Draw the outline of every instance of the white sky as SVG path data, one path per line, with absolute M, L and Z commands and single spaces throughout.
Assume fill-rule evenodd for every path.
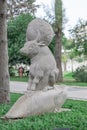
M 63 6 L 65 9 L 65 14 L 68 20 L 68 21 L 65 25 L 65 29 L 66 37 L 68 35 L 68 31 L 69 29 L 77 24 L 79 18 L 82 18 L 83 20 L 87 20 L 87 0 L 62 0 L 63 4 Z M 37 2 L 37 4 L 45 3 L 44 4 L 49 6 L 51 9 L 53 7 L 54 1 L 55 0 L 36 0 Z M 44 16 L 44 13 L 42 9 L 41 8 L 37 10 L 37 16 L 42 17 Z

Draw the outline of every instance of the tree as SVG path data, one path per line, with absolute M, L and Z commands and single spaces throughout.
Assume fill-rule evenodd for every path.
M 55 50 L 55 57 L 57 64 L 58 69 L 59 67 L 59 74 L 58 81 L 62 81 L 63 80 L 62 76 L 62 72 L 61 59 L 61 51 L 62 41 L 61 43 L 62 39 L 61 41 L 62 37 L 62 27 L 63 29 L 66 22 L 67 22 L 67 18 L 65 16 L 65 9 L 62 8 L 62 1 L 60 0 L 55 0 L 55 7 L 52 8 L 48 8 L 50 7 L 48 6 L 43 5 L 44 10 L 46 14 L 44 17 L 44 18 L 46 21 L 50 21 L 49 22 L 53 27 L 56 35 L 55 38 L 56 44 L 55 43 L 53 44 L 52 45 L 53 41 L 50 46 L 51 46 L 50 48 L 52 51 L 53 53 Z M 54 47 L 55 44 L 56 46 Z M 60 41 L 60 45 L 59 43 Z
M 76 24 L 74 28 L 70 30 L 71 35 L 73 40 L 73 43 L 75 47 L 75 51 L 78 52 L 78 55 L 85 54 L 83 55 L 87 55 L 87 21 L 79 20 L 78 24 Z
M 0 103 L 5 103 L 9 102 L 9 98 L 10 100 L 9 95 L 9 80 L 8 65 L 8 57 L 7 42 L 7 35 L 6 20 L 6 4 L 7 6 L 6 0 L 0 0 Z
M 14 19 L 8 21 L 8 25 L 7 29 L 8 35 L 8 43 L 9 59 L 9 64 L 10 66 L 15 65 L 18 63 L 22 63 L 27 64 L 29 63 L 29 59 L 28 58 L 21 55 L 19 51 L 20 51 L 20 48 L 22 48 L 26 40 L 26 30 L 29 23 L 30 22 L 32 21 L 34 17 L 29 14 L 22 14 L 18 16 Z
M 64 67 L 64 71 L 66 71 L 67 58 L 67 54 L 65 53 L 63 53 L 62 56 L 62 60 Z
M 62 46 L 65 51 L 68 50 L 72 49 L 73 48 L 74 49 L 75 45 L 74 47 L 73 40 L 71 39 L 66 38 L 66 37 L 63 33 L 62 35 Z
M 30 13 L 34 15 L 34 14 L 36 10 L 38 6 L 39 8 L 39 5 L 35 5 L 34 2 L 37 0 L 7 0 L 7 16 L 10 17 L 14 17 L 19 15 L 23 13 Z
M 62 1 L 60 0 L 55 0 L 55 32 L 56 36 L 55 37 L 56 41 L 55 50 L 55 57 L 58 69 L 59 69 L 59 73 L 58 80 L 60 82 L 62 82 L 63 78 L 62 77 L 62 71 L 61 58 L 61 53 L 62 39 Z
M 73 60 L 75 57 L 76 56 L 73 49 L 72 48 L 70 54 L 69 52 L 69 57 L 71 61 L 71 66 L 72 64 L 71 69 L 72 67 L 72 73 L 73 71 Z

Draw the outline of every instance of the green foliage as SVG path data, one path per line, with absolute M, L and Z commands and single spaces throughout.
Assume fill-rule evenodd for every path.
M 54 56 L 55 50 L 55 39 L 54 37 L 50 45 L 49 44 L 49 48 L 53 54 Z
M 76 82 L 73 76 L 74 74 L 74 72 L 66 72 L 65 74 L 64 72 L 63 79 L 63 84 L 71 86 L 79 86 L 83 87 L 83 86 L 87 87 L 87 82 L 80 82 L 82 81 Z
M 65 50 L 69 50 L 75 47 L 74 46 L 72 39 L 71 41 L 71 39 L 67 39 L 63 33 L 62 39 L 62 43 L 63 47 Z
M 69 57 L 71 60 L 76 56 L 74 50 L 72 48 L 69 54 Z
M 76 81 L 87 82 L 87 66 L 83 65 L 83 66 L 77 68 L 75 72 L 73 73 L 73 77 L 74 77 Z
M 21 47 L 23 47 L 24 44 L 26 40 L 26 30 L 29 22 L 31 22 L 33 18 L 30 14 L 21 14 L 21 15 L 17 17 L 14 19 L 10 19 L 8 22 L 7 30 L 8 40 L 8 45 L 9 59 L 9 63 L 10 65 L 14 65 L 18 63 L 23 63 L 27 64 L 29 61 L 26 57 L 22 56 L 19 51 Z
M 10 67 L 9 68 L 9 72 L 10 76 L 15 76 L 15 70 L 12 66 Z
M 77 25 L 72 29 L 70 30 L 73 41 L 73 43 L 75 47 L 75 51 L 78 52 L 79 56 L 80 55 L 82 54 L 87 55 L 87 21 L 79 20 Z
M 62 38 L 62 45 L 64 49 L 65 50 L 69 50 L 73 48 L 73 46 L 72 41 L 67 39 L 63 33 Z M 50 49 L 53 54 L 55 54 L 55 46 L 56 42 L 55 37 L 54 37 L 50 45 L 49 46 Z M 64 55 L 65 55 L 65 54 L 64 53 Z
M 80 63 L 81 62 L 85 61 L 84 60 L 84 58 L 82 57 L 77 57 L 75 60 Z
M 67 100 L 63 107 L 66 108 L 68 108 L 72 110 L 68 112 L 54 113 L 47 113 L 42 115 L 36 116 L 31 116 L 27 118 L 23 119 L 15 120 L 17 121 L 11 120 L 7 121 L 3 120 L 0 119 L 0 130 L 53 130 L 55 128 L 70 128 L 70 130 L 87 130 L 87 101 L 79 101 L 71 100 Z M 4 115 L 21 95 L 19 94 L 11 94 L 11 103 L 7 105 L 0 105 L 0 116 Z
M 64 53 L 62 55 L 62 62 L 66 63 L 67 61 L 67 55 L 68 54 Z

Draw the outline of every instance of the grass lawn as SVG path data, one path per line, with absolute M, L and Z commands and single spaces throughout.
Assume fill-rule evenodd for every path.
M 10 121 L 2 120 L 0 118 L 0 130 L 53 130 L 55 128 L 70 128 L 70 130 L 87 130 L 87 101 L 81 101 L 71 100 L 67 100 L 64 105 L 64 106 L 62 107 L 71 109 L 71 111 L 58 113 L 49 113 L 37 116 L 32 116 L 24 119 L 14 120 L 8 120 Z M 0 116 L 4 115 L 10 108 L 13 104 L 21 95 L 19 94 L 11 94 L 11 103 L 7 105 L 0 105 Z
M 69 81 L 64 81 L 62 84 L 73 86 L 76 86 L 87 87 L 87 83 L 85 82 L 81 82 Z
M 73 86 L 83 86 L 87 87 L 87 82 L 76 82 L 74 78 L 72 76 L 72 72 L 66 72 L 68 73 L 64 73 L 63 78 L 64 81 L 63 84 Z
M 21 77 L 21 79 L 18 75 L 17 77 L 10 77 L 10 80 L 13 81 L 26 82 L 27 82 L 29 78 L 27 77 Z
M 75 81 L 73 77 L 72 76 L 72 72 L 65 72 L 63 75 L 63 79 L 69 81 Z

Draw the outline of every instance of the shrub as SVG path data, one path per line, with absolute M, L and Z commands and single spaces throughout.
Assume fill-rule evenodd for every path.
M 10 76 L 15 76 L 14 68 L 13 67 L 9 67 L 9 72 Z
M 87 82 L 87 66 L 83 65 L 83 66 L 77 68 L 75 72 L 73 74 L 73 79 L 74 77 L 76 81 Z
M 18 71 L 12 66 L 9 67 L 9 72 L 10 76 L 18 76 Z

